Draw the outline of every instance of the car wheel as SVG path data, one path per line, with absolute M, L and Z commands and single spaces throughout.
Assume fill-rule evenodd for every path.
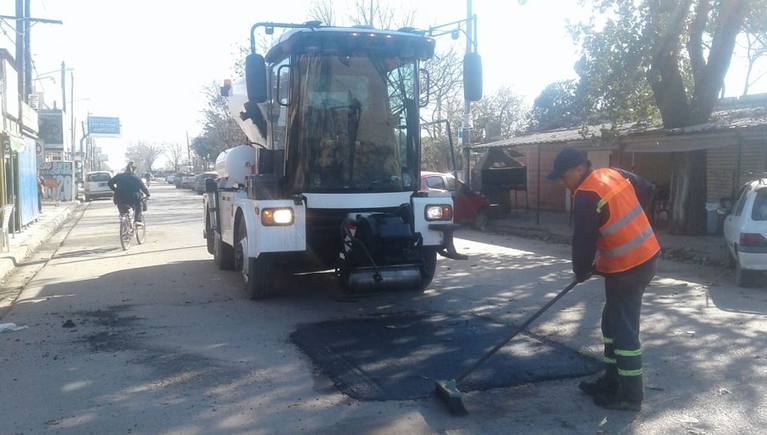
M 85 195 L 84 200 L 86 201 L 84 202 L 89 202 L 91 201 L 91 197 L 89 195 Z

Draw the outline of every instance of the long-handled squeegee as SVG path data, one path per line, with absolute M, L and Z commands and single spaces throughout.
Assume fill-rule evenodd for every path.
M 546 304 L 529 318 L 511 334 L 465 370 L 456 379 L 437 381 L 435 391 L 437 395 L 447 406 L 451 414 L 456 415 L 464 415 L 468 414 L 462 400 L 462 395 L 458 385 L 461 381 L 474 371 L 504 346 L 544 313 L 561 298 L 576 286 L 578 282 L 574 280 Z

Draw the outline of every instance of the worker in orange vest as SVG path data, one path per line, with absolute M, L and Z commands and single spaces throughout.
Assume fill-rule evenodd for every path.
M 603 335 L 605 371 L 596 381 L 580 383 L 579 388 L 593 398 L 595 404 L 604 408 L 632 411 L 640 411 L 643 397 L 641 350 L 639 337 L 641 304 L 644 291 L 654 276 L 660 247 L 644 210 L 652 201 L 655 189 L 651 183 L 627 171 L 611 168 L 592 169 L 584 153 L 573 148 L 565 148 L 556 156 L 553 169 L 548 178 L 552 180 L 561 180 L 574 194 L 573 212 L 574 224 L 572 251 L 573 270 L 578 281 L 583 282 L 593 274 L 605 277 L 606 302 L 603 309 L 601 327 Z

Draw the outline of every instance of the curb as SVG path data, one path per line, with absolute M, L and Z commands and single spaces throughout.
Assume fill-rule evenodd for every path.
M 36 229 L 38 232 L 29 238 L 24 244 L 11 249 L 10 252 L 0 252 L 0 284 L 3 284 L 8 277 L 16 268 L 18 264 L 22 263 L 38 250 L 41 245 L 60 229 L 65 223 L 69 221 L 76 211 L 84 207 L 84 203 L 77 203 L 79 204 L 68 207 L 66 211 L 60 214 L 40 228 Z

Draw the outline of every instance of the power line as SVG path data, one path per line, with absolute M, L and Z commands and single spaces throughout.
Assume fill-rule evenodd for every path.
M 13 45 L 14 47 L 16 46 L 16 42 L 14 38 L 12 38 L 4 28 L 4 27 L 1 25 L 6 23 L 2 20 L 0 20 L 0 30 Z

